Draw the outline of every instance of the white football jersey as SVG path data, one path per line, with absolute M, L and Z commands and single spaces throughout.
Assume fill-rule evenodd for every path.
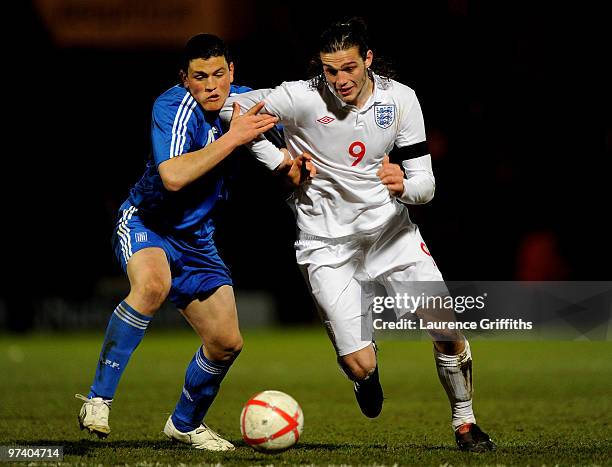
M 413 90 L 397 81 L 383 79 L 373 74 L 375 84 L 373 94 L 361 109 L 345 103 L 326 85 L 322 91 L 314 89 L 309 81 L 286 82 L 272 90 L 258 90 L 231 97 L 226 104 L 225 113 L 231 110 L 231 102 L 238 101 L 243 109 L 249 109 L 254 103 L 264 100 L 266 112 L 278 116 L 284 128 L 286 145 L 294 158 L 307 151 L 312 155 L 318 173 L 311 181 L 299 187 L 294 197 L 298 227 L 303 231 L 316 236 L 335 238 L 375 229 L 388 221 L 401 206 L 390 194 L 377 175 L 384 155 L 389 153 L 395 147 L 401 148 L 425 141 L 426 137 L 421 108 Z M 262 162 L 278 160 L 278 150 L 260 140 L 249 147 Z

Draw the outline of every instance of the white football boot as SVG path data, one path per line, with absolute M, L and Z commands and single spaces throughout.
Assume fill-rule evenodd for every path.
M 167 437 L 175 441 L 191 445 L 193 448 L 214 451 L 227 451 L 235 449 L 234 445 L 222 438 L 215 432 L 203 423 L 197 428 L 189 432 L 180 432 L 174 425 L 170 416 L 165 425 L 163 432 Z
M 80 394 L 75 394 L 75 398 L 85 401 L 78 416 L 79 425 L 81 430 L 86 429 L 91 433 L 95 434 L 100 438 L 106 438 L 109 434 L 111 430 L 108 423 L 110 409 L 112 400 L 105 400 L 99 397 L 88 398 Z

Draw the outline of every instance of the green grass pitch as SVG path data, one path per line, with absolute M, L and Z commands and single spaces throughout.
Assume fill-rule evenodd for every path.
M 336 366 L 334 353 L 322 329 L 288 329 L 245 331 L 245 349 L 224 382 L 219 395 L 207 417 L 208 424 L 237 444 L 237 450 L 229 453 L 206 453 L 168 442 L 160 431 L 181 390 L 184 370 L 199 343 L 191 331 L 167 332 L 151 329 L 133 357 L 121 383 L 111 413 L 112 435 L 103 441 L 79 431 L 76 416 L 81 403 L 72 397 L 77 391 L 87 395 L 103 334 L 11 336 L 0 336 L 0 445 L 64 445 L 64 463 L 75 465 L 282 465 L 523 465 L 612 465 L 612 342 L 515 342 L 471 341 L 474 355 L 475 408 L 478 421 L 498 444 L 497 452 L 478 454 L 457 452 L 450 427 L 448 402 L 436 375 L 430 344 L 425 341 L 380 341 L 379 361 L 386 399 L 382 415 L 373 421 L 360 415 L 350 384 Z M 297 447 L 273 456 L 255 452 L 241 441 L 238 418 L 243 404 L 254 393 L 266 389 L 276 389 L 289 393 L 299 401 L 305 413 L 305 430 Z

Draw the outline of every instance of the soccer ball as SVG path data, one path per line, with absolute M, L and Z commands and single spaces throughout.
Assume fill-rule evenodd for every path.
M 304 418 L 303 413 L 298 403 L 290 395 L 274 390 L 266 390 L 255 395 L 244 405 L 240 419 L 240 425 L 242 436 L 245 442 L 258 451 L 269 452 L 278 452 L 289 448 L 297 442 L 303 430 Z

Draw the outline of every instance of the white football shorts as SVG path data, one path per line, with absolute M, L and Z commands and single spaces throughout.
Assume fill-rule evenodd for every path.
M 350 354 L 366 347 L 372 342 L 372 327 L 368 326 L 369 332 L 363 333 L 362 320 L 372 318 L 364 315 L 372 310 L 362 311 L 362 294 L 372 293 L 370 287 L 364 290 L 361 281 L 373 281 L 381 285 L 388 295 L 394 295 L 398 290 L 398 283 L 404 292 L 406 283 L 420 281 L 442 282 L 443 278 L 426 246 L 416 225 L 411 222 L 406 208 L 402 206 L 389 222 L 373 231 L 337 238 L 323 238 L 300 232 L 295 245 L 297 262 L 306 280 L 319 312 L 322 321 L 339 356 Z

